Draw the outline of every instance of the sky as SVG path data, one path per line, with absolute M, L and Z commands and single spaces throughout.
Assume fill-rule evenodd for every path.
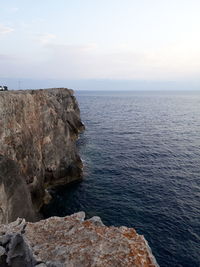
M 133 86 L 139 82 L 153 84 L 192 84 L 200 88 L 200 0 L 194 0 L 107 0 L 57 0 L 18 0 L 6 1 L 0 0 L 0 81 L 10 83 L 13 87 L 26 86 L 45 86 L 45 80 L 47 86 L 54 83 L 61 84 L 69 82 L 72 86 L 83 80 L 86 88 L 88 83 L 95 86 L 100 83 L 103 88 L 107 81 L 116 85 L 118 80 L 121 85 L 121 81 L 132 81 Z

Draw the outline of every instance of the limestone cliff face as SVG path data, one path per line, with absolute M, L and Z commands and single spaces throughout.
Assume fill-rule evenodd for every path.
M 19 169 L 17 163 L 0 155 L 0 222 L 4 223 L 15 220 L 18 216 L 22 217 L 26 217 L 27 219 L 32 221 L 36 219 L 36 215 L 32 206 L 31 196 L 25 181 L 22 176 Z
M 125 227 L 106 227 L 99 217 L 94 217 L 88 220 L 84 220 L 85 216 L 84 212 L 80 212 L 64 218 L 54 217 L 34 223 L 26 223 L 25 220 L 19 219 L 9 225 L 0 225 L 0 266 L 20 266 L 31 267 L 35 266 L 42 267 L 65 267 L 109 267 L 113 266 L 122 267 L 158 267 L 155 259 L 144 237 L 137 234 L 134 229 Z
M 20 182 L 26 190 L 21 189 L 21 195 L 31 193 L 31 201 L 27 201 L 29 206 L 33 204 L 35 212 L 39 210 L 46 200 L 46 196 L 45 189 L 51 186 L 68 183 L 82 178 L 82 163 L 76 149 L 76 140 L 80 131 L 82 131 L 84 127 L 80 119 L 80 112 L 75 98 L 72 91 L 64 88 L 54 88 L 56 89 L 16 91 L 0 92 L 0 153 L 5 159 L 13 160 L 15 169 L 18 173 L 8 174 L 14 178 L 11 182 L 19 178 Z M 5 201 L 0 197 L 1 218 L 7 218 L 6 223 L 17 218 L 3 214 Z M 0 180 L 0 191 L 5 189 L 5 181 L 8 182 L 5 190 L 9 190 L 9 182 L 2 177 Z M 0 174 L 3 167 L 0 160 Z

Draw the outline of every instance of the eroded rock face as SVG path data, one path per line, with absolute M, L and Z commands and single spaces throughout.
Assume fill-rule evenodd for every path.
M 134 229 L 125 227 L 107 227 L 102 223 L 100 218 L 96 217 L 89 220 L 84 220 L 85 216 L 84 211 L 64 218 L 54 217 L 34 223 L 27 223 L 23 220 L 19 219 L 15 222 L 9 225 L 0 225 L 0 262 L 4 262 L 5 266 L 44 266 L 91 267 L 108 267 L 112 266 L 123 267 L 153 267 L 158 266 L 146 241 L 143 236 L 138 235 Z M 22 265 L 13 265 L 19 261 Z
M 80 119 L 80 112 L 72 90 L 60 88 L 55 89 L 16 91 L 0 92 L 0 154 L 8 159 L 12 159 L 19 168 L 19 175 L 24 180 L 25 184 L 21 192 L 22 196 L 26 185 L 31 194 L 32 203 L 36 213 L 48 199 L 46 188 L 60 184 L 65 184 L 82 178 L 82 163 L 76 149 L 76 140 L 80 131 L 82 131 L 84 127 Z M 6 181 L 6 177 L 0 181 L 0 188 L 1 192 L 5 191 L 4 181 Z M 0 208 L 6 205 L 3 197 L 1 197 Z M 17 218 L 7 216 L 7 222 Z M 13 179 L 17 179 L 14 172 Z M 0 161 L 0 172 L 2 167 Z M 5 187 L 9 190 L 9 186 Z
M 18 216 L 25 217 L 31 221 L 35 220 L 37 216 L 36 215 L 33 208 L 30 193 L 24 178 L 20 172 L 19 168 L 16 162 L 0 155 L 0 222 L 5 223 L 15 220 Z

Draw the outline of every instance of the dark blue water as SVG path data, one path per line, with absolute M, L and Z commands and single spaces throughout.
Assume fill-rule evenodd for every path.
M 81 111 L 82 119 L 87 129 L 78 142 L 79 149 L 85 166 L 84 173 L 84 182 L 54 192 L 55 199 L 46 209 L 46 214 L 63 216 L 82 210 L 86 212 L 88 216 L 99 215 L 105 224 L 110 225 L 134 227 L 139 233 L 144 235 L 148 241 L 159 264 L 164 267 L 175 266 L 193 267 L 200 266 L 200 93 L 172 92 L 174 93 L 143 92 L 78 92 L 77 97 Z

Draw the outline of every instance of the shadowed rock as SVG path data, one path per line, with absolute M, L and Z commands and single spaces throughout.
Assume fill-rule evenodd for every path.
M 17 163 L 0 155 L 0 223 L 6 223 L 14 220 L 18 217 L 26 217 L 27 220 L 32 221 L 36 218 L 36 214 L 34 213 L 30 194 L 25 179 L 22 175 L 20 171 Z

